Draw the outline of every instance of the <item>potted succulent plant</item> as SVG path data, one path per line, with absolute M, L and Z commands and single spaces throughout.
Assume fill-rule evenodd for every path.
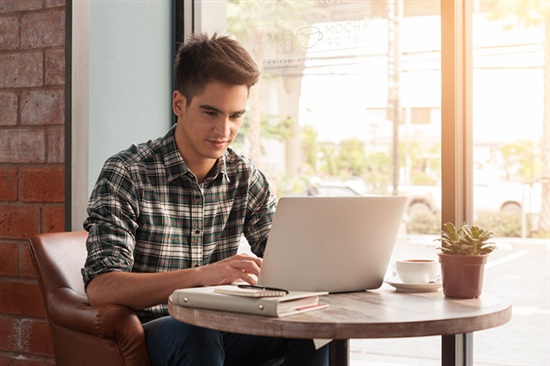
M 441 272 L 443 283 L 443 291 L 446 297 L 453 298 L 476 298 L 480 296 L 482 290 L 484 267 L 489 253 L 497 248 L 491 240 L 493 236 L 492 232 L 474 225 L 471 226 L 464 223 L 457 228 L 453 223 L 447 222 L 441 232 L 441 238 L 435 239 L 441 242 L 438 255 L 441 266 Z

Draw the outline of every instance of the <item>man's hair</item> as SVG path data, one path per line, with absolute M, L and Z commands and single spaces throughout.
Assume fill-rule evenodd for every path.
M 175 88 L 185 96 L 188 106 L 193 97 L 201 93 L 208 82 L 218 82 L 230 85 L 245 85 L 249 88 L 258 81 L 260 73 L 256 64 L 248 52 L 236 41 L 228 37 L 215 34 L 210 38 L 205 34 L 192 34 L 185 43 L 180 46 L 176 54 L 175 67 Z

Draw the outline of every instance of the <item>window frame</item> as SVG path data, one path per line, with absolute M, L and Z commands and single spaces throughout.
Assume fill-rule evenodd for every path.
M 441 0 L 441 57 L 442 79 L 441 121 L 442 203 L 441 221 L 458 224 L 463 222 L 472 223 L 473 219 L 473 142 L 472 117 L 472 3 L 467 1 L 449 1 Z

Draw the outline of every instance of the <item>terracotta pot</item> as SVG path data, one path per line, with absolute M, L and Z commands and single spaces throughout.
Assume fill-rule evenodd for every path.
M 484 268 L 488 255 L 458 255 L 438 254 L 441 265 L 442 285 L 445 297 L 461 299 L 476 298 L 480 296 L 482 289 Z

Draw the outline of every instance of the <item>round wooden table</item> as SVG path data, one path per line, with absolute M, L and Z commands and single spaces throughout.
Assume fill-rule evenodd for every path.
M 498 326 L 507 323 L 511 318 L 511 305 L 508 301 L 484 295 L 477 299 L 457 300 L 445 298 L 441 291 L 414 293 L 399 292 L 384 287 L 378 290 L 321 296 L 321 301 L 330 304 L 326 309 L 285 317 L 277 318 L 184 307 L 176 305 L 169 299 L 169 309 L 171 316 L 183 322 L 198 326 L 231 332 L 275 337 L 296 338 L 335 339 L 331 345 L 331 365 L 349 365 L 349 347 L 348 340 L 352 338 L 388 338 L 442 335 L 442 365 L 473 365 L 473 332 Z

